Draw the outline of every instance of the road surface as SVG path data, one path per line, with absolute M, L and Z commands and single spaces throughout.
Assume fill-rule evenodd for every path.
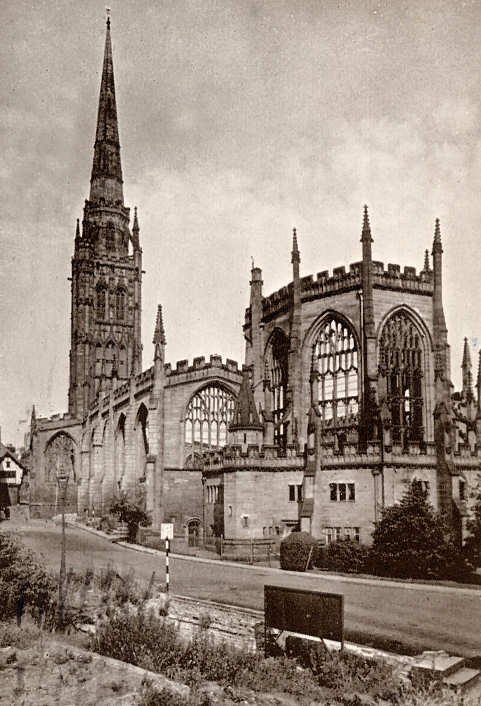
M 300 575 L 264 567 L 247 567 L 211 561 L 192 560 L 187 557 L 170 558 L 171 592 L 179 594 L 262 610 L 264 583 L 344 594 L 346 639 L 373 644 L 397 643 L 410 651 L 421 651 L 425 649 L 443 649 L 451 653 L 466 656 L 481 655 L 481 590 L 474 589 L 399 583 L 374 579 L 368 580 L 321 574 Z M 106 567 L 110 563 L 121 573 L 133 570 L 137 578 L 148 582 L 154 569 L 159 580 L 164 581 L 164 556 L 155 556 L 115 545 L 103 538 L 80 529 L 67 527 L 67 566 L 77 569 Z M 60 528 L 51 526 L 45 527 L 33 525 L 17 531 L 26 545 L 35 551 L 43 554 L 47 565 L 58 571 L 60 551 Z

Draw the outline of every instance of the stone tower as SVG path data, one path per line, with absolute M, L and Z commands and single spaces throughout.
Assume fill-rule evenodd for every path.
M 69 407 L 69 415 L 82 419 L 100 391 L 107 391 L 113 384 L 113 378 L 122 381 L 142 370 L 141 349 L 141 299 L 142 253 L 139 242 L 139 229 L 136 208 L 130 230 L 130 209 L 124 206 L 123 187 L 110 30 L 110 19 L 107 19 L 105 46 L 89 199 L 85 201 L 82 228 L 77 220 L 71 282 L 71 329 Z

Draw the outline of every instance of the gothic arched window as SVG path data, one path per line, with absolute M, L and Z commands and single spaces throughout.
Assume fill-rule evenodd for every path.
M 287 432 L 286 425 L 283 420 L 287 407 L 286 399 L 288 379 L 288 363 L 289 339 L 280 329 L 276 329 L 271 337 L 266 354 L 266 376 L 270 382 L 271 396 L 271 411 L 273 416 L 274 428 L 274 443 L 282 448 L 285 447 L 287 440 Z
M 73 439 L 67 433 L 61 432 L 49 441 L 45 451 L 46 481 L 56 481 L 57 476 L 64 474 L 68 475 L 70 481 L 75 480 L 76 476 L 75 471 L 75 445 Z
M 233 416 L 235 401 L 234 396 L 219 385 L 213 383 L 197 392 L 191 399 L 187 407 L 185 418 L 185 441 L 197 447 L 208 449 L 225 446 L 227 442 L 227 430 Z
M 108 222 L 106 229 L 106 236 L 105 245 L 108 252 L 115 250 L 115 231 L 114 226 L 112 222 Z
M 112 369 L 113 361 L 115 354 L 115 344 L 111 341 L 105 346 L 105 357 L 104 355 L 105 363 L 105 374 L 108 379 L 112 376 Z
M 97 317 L 103 320 L 105 319 L 106 303 L 106 291 L 105 287 L 101 286 L 97 288 Z
M 96 346 L 95 351 L 95 376 L 98 377 L 101 375 L 102 371 L 103 352 L 102 347 L 100 343 L 99 342 Z
M 319 404 L 323 421 L 341 422 L 352 415 L 358 414 L 359 384 L 359 356 L 356 341 L 352 332 L 347 325 L 333 316 L 323 323 L 318 334 L 313 351 L 313 371 L 318 373 Z
M 119 378 L 123 379 L 127 377 L 127 352 L 124 346 L 121 346 L 119 350 L 119 359 L 118 370 Z
M 125 317 L 125 301 L 126 297 L 125 290 L 119 288 L 116 292 L 116 320 L 123 321 Z
M 392 434 L 393 441 L 422 440 L 424 432 L 423 425 L 423 354 L 422 337 L 417 327 L 405 312 L 399 311 L 390 317 L 383 328 L 380 341 L 380 374 L 385 378 L 387 402 L 391 414 Z

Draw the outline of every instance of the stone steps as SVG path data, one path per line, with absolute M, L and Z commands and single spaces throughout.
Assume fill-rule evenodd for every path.
M 455 690 L 463 691 L 463 692 L 476 685 L 481 672 L 479 670 L 466 667 L 462 667 L 455 672 L 449 675 L 443 679 L 443 683 Z
M 464 658 L 449 655 L 442 651 L 440 652 L 426 652 L 412 665 L 411 674 L 414 680 L 429 680 L 433 679 L 438 680 L 453 690 L 464 693 L 469 691 L 473 688 L 477 687 L 480 674 L 480 670 L 466 666 Z

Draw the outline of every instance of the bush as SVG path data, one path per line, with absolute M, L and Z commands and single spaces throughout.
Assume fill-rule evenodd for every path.
M 321 568 L 350 573 L 361 573 L 367 569 L 370 550 L 369 547 L 349 539 L 345 539 L 330 543 L 327 547 L 319 547 L 315 554 L 314 565 Z
M 427 500 L 427 493 L 418 482 L 414 481 L 400 502 L 383 511 L 382 517 L 373 534 L 373 544 L 370 554 L 370 568 L 373 573 L 386 576 L 423 579 L 452 578 L 456 579 L 469 572 L 469 568 L 460 553 L 452 535 L 448 530 L 441 516 L 437 514 Z
M 478 478 L 478 484 L 473 496 L 475 501 L 471 518 L 468 521 L 466 526 L 469 533 L 463 548 L 465 558 L 474 566 L 481 567 L 481 479 Z
M 137 532 L 140 525 L 147 526 L 150 522 L 147 514 L 139 505 L 129 501 L 127 496 L 124 492 L 117 501 L 113 503 L 110 509 L 110 513 L 117 516 L 120 522 L 126 523 L 128 527 L 128 540 L 133 543 L 135 543 L 137 536 Z
M 312 557 L 316 546 L 316 542 L 312 536 L 306 532 L 293 532 L 280 542 L 280 565 L 283 570 L 304 571 L 308 568 L 307 564 L 312 562 Z
M 51 574 L 43 568 L 33 552 L 24 547 L 18 539 L 10 534 L 1 532 L 0 537 L 0 594 L 2 598 L 2 620 L 16 615 L 19 599 L 23 602 L 23 608 L 37 614 L 43 613 L 47 606 L 56 600 L 57 583 Z

